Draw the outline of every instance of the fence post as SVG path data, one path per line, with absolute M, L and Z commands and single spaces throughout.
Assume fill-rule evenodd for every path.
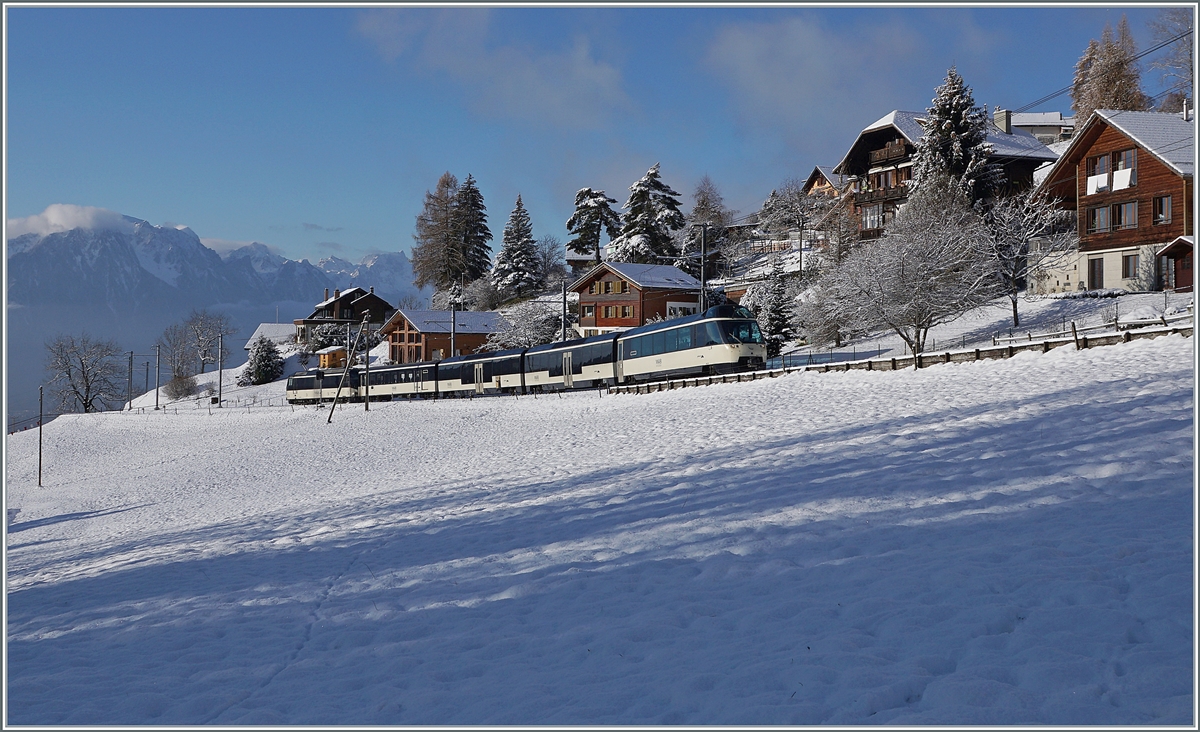
M 1076 350 L 1080 350 L 1079 339 L 1075 321 L 1071 320 L 1071 330 L 1072 336 Z

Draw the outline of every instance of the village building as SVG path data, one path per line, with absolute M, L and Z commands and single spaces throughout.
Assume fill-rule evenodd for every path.
M 637 327 L 656 318 L 668 319 L 696 313 L 699 309 L 700 281 L 675 266 L 606 262 L 595 266 L 567 289 L 579 295 L 580 319 L 576 329 L 584 337 Z
M 244 350 L 248 351 L 253 343 L 261 336 L 278 346 L 296 343 L 296 325 L 288 323 L 260 323 L 244 346 Z
M 895 110 L 889 113 L 862 131 L 842 160 L 832 170 L 833 174 L 846 176 L 850 181 L 852 204 L 860 222 L 860 239 L 872 240 L 880 238 L 908 196 L 908 183 L 912 178 L 914 157 L 917 143 L 924 135 L 924 129 L 920 123 L 926 113 Z M 1044 163 L 1055 161 L 1058 156 L 1031 134 L 1012 125 L 1012 112 L 998 109 L 988 127 L 986 140 L 993 146 L 991 161 L 1000 164 L 1009 189 L 1023 190 L 1033 186 L 1033 171 Z
M 1044 273 L 1032 286 L 1037 293 L 1108 289 L 1138 291 L 1191 288 L 1194 151 L 1195 122 L 1179 113 L 1096 110 L 1074 137 L 1070 145 L 1037 190 L 1055 198 L 1077 215 L 1078 249 L 1054 270 Z
M 499 313 L 488 311 L 463 311 L 398 309 L 381 328 L 379 333 L 389 341 L 389 357 L 395 363 L 411 363 L 442 360 L 451 356 L 484 351 L 488 336 L 504 327 L 505 321 Z M 451 344 L 453 330 L 453 350 Z
M 361 324 L 365 315 L 369 314 L 369 326 L 372 331 L 378 330 L 396 310 L 388 302 L 374 293 L 374 286 L 366 290 L 356 286 L 343 291 L 335 290 L 331 298 L 327 287 L 325 291 L 324 301 L 316 304 L 313 313 L 306 318 L 293 321 L 296 342 L 308 343 L 311 328 L 323 325 L 341 325 L 353 328 Z
M 1074 117 L 1063 117 L 1062 112 L 1013 112 L 1011 116 L 1011 123 L 1014 128 L 1023 130 L 1030 133 L 1040 142 L 1048 146 L 1052 144 L 1072 139 L 1074 131 Z

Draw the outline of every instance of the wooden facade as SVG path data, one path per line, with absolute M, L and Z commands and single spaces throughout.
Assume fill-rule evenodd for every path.
M 579 294 L 579 329 L 584 336 L 637 327 L 657 317 L 671 318 L 698 312 L 700 282 L 674 267 L 659 265 L 632 265 L 624 263 L 601 263 L 578 280 L 568 289 Z
M 398 310 L 380 330 L 389 342 L 389 358 L 396 363 L 412 363 L 441 360 L 452 355 L 476 353 L 485 350 L 487 337 L 500 326 L 502 318 L 498 313 L 462 311 L 453 314 L 455 320 L 453 349 L 457 354 L 451 354 L 451 311 L 410 311 Z
M 1168 244 L 1192 233 L 1193 207 L 1193 181 L 1190 158 L 1194 143 L 1194 128 L 1177 114 L 1099 110 L 1090 118 L 1038 189 L 1075 211 L 1079 246 L 1070 266 L 1077 273 L 1074 284 L 1077 289 L 1102 289 L 1155 290 L 1167 287 L 1182 273 L 1183 261 L 1166 262 L 1161 250 Z M 1055 288 L 1048 282 L 1038 292 L 1055 292 Z M 1190 160 L 1181 163 L 1180 153 Z
M 308 330 L 313 327 L 332 324 L 348 325 L 352 328 L 360 324 L 365 316 L 369 314 L 369 323 L 372 330 L 377 330 L 396 310 L 387 301 L 375 294 L 372 286 L 367 291 L 359 287 L 352 287 L 345 291 L 335 290 L 333 297 L 329 297 L 329 290 L 325 289 L 325 299 L 316 305 L 312 314 L 306 318 L 293 321 L 298 342 L 308 342 Z

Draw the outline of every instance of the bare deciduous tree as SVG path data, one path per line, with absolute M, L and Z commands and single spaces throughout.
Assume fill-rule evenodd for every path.
M 187 327 L 183 323 L 169 325 L 156 341 L 160 353 L 168 368 L 170 379 L 189 376 L 194 373 L 197 360 L 194 350 L 194 345 Z
M 534 300 L 521 303 L 503 312 L 505 324 L 498 330 L 488 335 L 484 350 L 498 350 L 510 348 L 526 348 L 555 341 L 561 334 L 562 325 L 561 308 L 551 304 Z
M 558 287 L 568 274 L 565 262 L 564 244 L 558 238 L 552 235 L 546 235 L 537 240 L 536 244 L 539 278 L 543 287 Z
M 1193 92 L 1194 72 L 1193 37 L 1189 34 L 1193 29 L 1193 9 L 1189 7 L 1163 8 L 1155 18 L 1148 23 L 1152 33 L 1152 39 L 1156 44 L 1173 40 L 1149 66 L 1162 72 L 1162 82 L 1178 89 L 1166 97 L 1160 106 L 1160 111 L 1177 112 L 1182 110 L 1182 100 L 1191 98 Z
M 1039 195 L 1031 189 L 993 200 L 984 215 L 983 237 L 979 241 L 979 247 L 983 255 L 993 262 L 1001 288 L 1011 301 L 1013 326 L 1020 326 L 1017 304 L 1020 293 L 1028 283 L 1049 268 L 1061 263 L 1064 258 L 1073 251 L 1077 238 L 1074 228 L 1075 217 L 1071 211 L 1061 209 L 1055 200 Z
M 47 344 L 47 358 L 46 369 L 50 373 L 52 386 L 56 392 L 58 404 L 63 411 L 73 411 L 79 409 L 86 413 L 101 411 L 111 403 L 121 401 L 124 395 L 120 366 L 116 358 L 122 353 L 114 341 L 93 340 L 86 332 L 78 336 L 60 334 Z
M 183 323 L 191 342 L 192 354 L 198 361 L 200 374 L 204 372 L 206 363 L 217 364 L 219 359 L 222 363 L 229 355 L 229 344 L 222 344 L 222 351 L 218 354 L 218 344 L 224 337 L 235 333 L 230 317 L 223 313 L 213 313 L 203 309 L 194 310 Z
M 973 210 L 961 186 L 947 174 L 931 173 L 908 201 L 885 236 L 872 246 L 855 249 L 842 264 L 824 273 L 818 282 L 829 320 L 858 329 L 885 327 L 897 333 L 915 354 L 923 352 L 929 329 L 993 300 L 1001 293 L 993 264 L 980 254 L 978 242 L 984 235 L 980 218 Z

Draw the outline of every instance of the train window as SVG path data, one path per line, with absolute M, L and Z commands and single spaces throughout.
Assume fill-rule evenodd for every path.
M 676 330 L 677 336 L 677 350 L 684 350 L 692 348 L 692 337 L 693 329 L 690 325 Z
M 708 322 L 697 327 L 702 329 L 702 332 L 697 334 L 698 345 L 707 346 L 717 345 L 723 342 L 721 331 L 718 322 Z
M 766 343 L 755 321 L 748 321 L 734 322 L 726 321 L 721 324 L 728 343 L 754 343 L 759 344 Z
M 661 331 L 652 334 L 652 344 L 651 351 L 652 355 L 659 355 L 665 353 L 665 333 Z

